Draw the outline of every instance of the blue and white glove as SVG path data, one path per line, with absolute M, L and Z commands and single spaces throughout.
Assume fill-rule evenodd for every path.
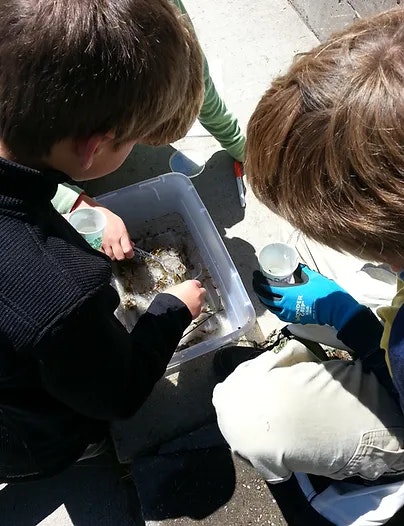
M 253 275 L 253 288 L 261 302 L 272 312 L 282 320 L 291 323 L 328 325 L 334 327 L 339 331 L 354 316 L 364 307 L 336 283 L 304 265 L 300 264 L 295 274 L 297 282 L 293 283 L 274 281 L 267 278 L 259 271 L 255 271 Z

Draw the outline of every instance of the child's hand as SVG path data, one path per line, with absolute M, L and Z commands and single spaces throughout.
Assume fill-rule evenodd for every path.
M 299 281 L 295 283 L 276 282 L 266 278 L 260 271 L 255 271 L 253 275 L 253 288 L 262 303 L 282 320 L 291 323 L 330 325 L 339 330 L 359 311 L 364 308 L 360 304 L 334 281 L 309 268 L 305 265 L 300 264 L 294 276 L 298 275 Z
M 103 252 L 109 256 L 113 260 L 123 260 L 126 258 L 131 259 L 134 255 L 133 244 L 130 238 L 129 234 L 123 221 L 120 217 L 106 208 L 100 206 L 96 206 L 107 216 L 107 221 L 103 236 L 102 247 Z
M 199 316 L 205 299 L 206 293 L 206 289 L 202 287 L 201 281 L 196 280 L 187 280 L 164 291 L 165 292 L 175 296 L 181 300 L 188 308 L 192 316 L 192 320 Z
M 97 208 L 104 213 L 107 219 L 106 225 L 103 236 L 102 247 L 102 251 L 113 260 L 122 260 L 126 258 L 130 259 L 134 256 L 133 245 L 123 220 L 117 215 L 108 209 L 102 206 L 96 201 L 83 193 L 79 197 L 74 208 L 73 209 L 88 207 Z

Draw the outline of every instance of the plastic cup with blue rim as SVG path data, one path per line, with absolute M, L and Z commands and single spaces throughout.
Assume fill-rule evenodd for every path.
M 202 173 L 205 168 L 206 164 L 203 154 L 200 151 L 192 149 L 183 149 L 175 151 L 170 157 L 169 160 L 169 165 L 172 172 L 178 172 L 183 174 L 190 178 L 196 177 Z
M 69 214 L 68 219 L 69 223 L 75 228 L 90 245 L 94 249 L 101 250 L 103 234 L 106 224 L 106 216 L 100 211 L 94 208 L 80 208 L 75 210 Z
M 293 275 L 299 264 L 299 255 L 295 247 L 287 243 L 279 242 L 266 245 L 259 254 L 258 259 L 262 274 L 273 281 L 278 281 L 282 282 L 293 283 L 294 277 Z

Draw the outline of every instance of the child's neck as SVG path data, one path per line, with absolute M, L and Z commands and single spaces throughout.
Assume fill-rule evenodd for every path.
M 0 139 L 0 157 L 5 158 L 3 159 L 10 160 L 15 162 L 19 162 L 18 161 L 12 153 Z
M 0 157 L 7 160 L 26 166 L 33 169 L 42 170 L 50 167 L 46 160 L 42 161 L 40 160 L 36 161 L 32 161 L 21 159 L 14 155 L 12 151 L 5 145 L 3 141 L 0 140 Z

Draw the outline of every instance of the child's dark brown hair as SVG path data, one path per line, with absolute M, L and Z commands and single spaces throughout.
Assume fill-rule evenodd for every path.
M 202 61 L 201 51 L 194 35 L 177 9 L 165 0 L 8 0 L 0 3 L 0 138 L 18 159 L 39 159 L 48 153 L 53 144 L 65 138 L 84 138 L 113 130 L 116 134 L 117 144 L 130 140 L 155 144 L 162 144 L 174 141 L 184 135 L 198 114 L 203 96 Z

